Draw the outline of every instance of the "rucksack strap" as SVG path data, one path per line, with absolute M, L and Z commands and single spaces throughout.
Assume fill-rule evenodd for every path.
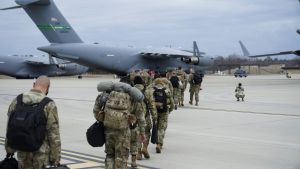
M 38 104 L 40 105 L 38 105 L 40 110 L 43 110 L 46 105 L 50 102 L 53 101 L 53 100 L 47 97 L 42 98 L 44 99 Z
M 17 96 L 17 103 L 16 107 L 20 107 L 22 105 L 23 101 L 23 94 L 21 94 Z

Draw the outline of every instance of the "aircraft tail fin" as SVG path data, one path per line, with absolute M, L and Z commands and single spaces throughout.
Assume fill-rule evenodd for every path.
M 200 57 L 200 52 L 198 48 L 197 43 L 196 41 L 193 41 L 193 55 L 197 57 Z
M 22 7 L 31 18 L 36 25 L 39 29 L 44 35 L 50 43 L 82 43 L 82 41 L 64 17 L 56 6 L 53 0 L 15 0 L 16 3 Z
M 246 47 L 245 46 L 242 42 L 243 41 L 239 41 L 239 43 L 241 47 L 243 54 L 243 56 L 248 56 L 246 57 L 250 56 L 250 54 Z

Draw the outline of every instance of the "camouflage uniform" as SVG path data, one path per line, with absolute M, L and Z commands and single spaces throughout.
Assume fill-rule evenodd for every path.
M 131 135 L 130 131 L 129 126 L 125 129 L 119 130 L 108 128 L 106 128 L 105 133 L 105 140 L 106 138 L 105 147 L 106 157 L 105 161 L 106 169 L 126 169 L 127 167 L 127 162 L 129 154 Z M 138 129 L 140 133 L 141 134 L 145 134 L 145 127 L 146 125 L 144 115 L 144 109 L 141 102 L 137 102 L 133 101 L 130 105 L 130 110 L 131 114 L 135 115 L 138 125 Z M 102 115 L 98 115 L 102 113 L 101 97 L 102 93 L 96 99 L 93 111 L 96 120 L 103 120 Z
M 146 125 L 145 132 L 146 139 L 143 143 L 143 145 L 141 144 L 139 144 L 139 154 L 140 156 L 142 152 L 144 154 L 145 158 L 150 158 L 149 154 L 147 150 L 148 144 L 149 146 L 149 141 L 151 136 L 152 122 L 155 123 L 156 125 L 157 121 L 157 114 L 154 97 L 153 96 L 153 92 L 152 88 L 145 88 L 143 85 L 139 84 L 138 84 L 134 86 L 139 89 L 143 93 L 145 97 L 144 102 L 146 104 L 142 104 L 145 106 L 146 113 L 145 114 Z M 141 159 L 141 155 L 140 157 L 137 159 Z M 152 121 L 151 120 L 152 117 Z
M 59 162 L 61 157 L 61 143 L 59 129 L 59 122 L 57 108 L 54 102 L 50 101 L 44 108 L 44 112 L 47 119 L 47 123 L 46 127 L 47 131 L 45 140 L 39 150 L 35 152 L 25 152 L 17 151 L 17 155 L 19 163 L 21 169 L 40 169 L 47 165 L 51 162 Z M 31 91 L 23 94 L 23 102 L 26 104 L 33 104 L 41 102 L 45 96 L 42 92 L 32 89 Z M 10 105 L 8 111 L 8 118 L 11 113 L 16 107 L 17 102 L 16 97 Z M 5 148 L 8 153 L 12 153 L 16 150 L 11 150 L 6 143 Z
M 242 101 L 244 101 L 245 94 L 244 93 L 244 88 L 242 86 L 238 86 L 237 88 L 236 86 L 235 92 L 236 92 L 235 96 L 237 99 L 238 102 L 241 97 Z
M 158 137 L 156 151 L 158 153 L 160 153 L 162 147 L 164 142 L 163 142 L 168 124 L 168 119 L 169 113 L 173 111 L 174 107 L 174 101 L 170 91 L 168 83 L 165 83 L 165 78 L 157 78 L 156 81 L 155 86 L 158 88 L 166 88 L 165 93 L 166 91 L 167 97 L 168 112 L 157 113 L 158 115 L 157 129 L 158 131 Z
M 195 96 L 196 105 L 198 105 L 199 99 L 199 92 L 201 89 L 201 84 L 193 84 L 192 80 L 193 81 L 194 74 L 192 74 L 194 73 L 190 74 L 189 78 L 190 86 L 190 91 L 189 89 L 190 95 L 190 99 L 189 103 L 192 104 L 193 104 L 193 98 L 195 94 Z
M 147 71 L 146 70 L 142 70 L 140 74 L 140 75 L 142 78 L 146 87 L 150 85 L 152 82 L 151 77 Z
M 187 86 L 188 80 L 187 74 L 181 69 L 179 70 L 178 70 L 177 74 L 179 77 L 181 81 L 182 85 L 182 88 L 181 86 L 180 90 L 179 105 L 182 106 L 184 106 L 184 93 Z

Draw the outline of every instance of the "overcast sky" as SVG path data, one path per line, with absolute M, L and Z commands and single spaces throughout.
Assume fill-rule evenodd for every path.
M 58 7 L 69 22 L 85 43 L 96 43 L 113 46 L 123 46 L 146 47 L 150 46 L 157 47 L 171 46 L 177 48 L 192 49 L 192 41 L 196 40 L 200 50 L 205 52 L 210 55 L 215 56 L 219 55 L 226 56 L 233 53 L 241 54 L 241 50 L 238 44 L 238 40 L 242 40 L 250 51 L 251 54 L 260 54 L 270 52 L 274 52 L 300 49 L 300 35 L 296 34 L 296 29 L 300 29 L 300 4 L 298 0 L 55 0 Z M 18 9 L 7 11 L 0 11 L 0 54 L 6 55 L 13 54 L 42 54 L 42 52 L 37 51 L 37 47 L 49 44 L 27 15 L 22 9 Z M 0 8 L 8 7 L 15 5 L 13 0 L 0 0 Z

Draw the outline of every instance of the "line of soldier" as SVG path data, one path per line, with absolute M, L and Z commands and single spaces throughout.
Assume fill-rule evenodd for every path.
M 202 80 L 195 78 L 196 74 L 191 69 L 191 75 L 188 76 L 180 67 L 177 72 L 173 70 L 168 72 L 165 76 L 158 74 L 148 73 L 144 70 L 131 72 L 128 83 L 135 87 L 126 86 L 126 83 L 113 83 L 108 88 L 106 83 L 106 90 L 99 90 L 102 86 L 98 84 L 98 91 L 102 91 L 96 99 L 93 111 L 96 120 L 103 123 L 105 127 L 105 150 L 106 154 L 105 165 L 106 169 L 126 169 L 128 157 L 130 152 L 132 156 L 131 166 L 136 169 L 137 165 L 136 160 L 141 160 L 143 155 L 146 159 L 150 158 L 148 147 L 150 140 L 152 127 L 157 126 L 157 138 L 152 142 L 156 144 L 156 153 L 160 153 L 164 144 L 164 139 L 168 123 L 168 114 L 179 106 L 183 106 L 184 91 L 189 80 L 191 86 L 190 91 L 190 105 L 193 101 L 193 96 L 195 93 L 196 105 L 198 105 L 199 99 L 198 95 L 201 85 Z M 50 81 L 48 77 L 44 76 L 40 76 L 34 83 L 31 90 L 16 97 L 9 106 L 7 131 L 5 145 L 6 152 L 8 157 L 12 157 L 16 151 L 17 152 L 20 169 L 40 169 L 50 165 L 55 166 L 59 166 L 61 157 L 61 144 L 59 128 L 58 112 L 54 101 L 46 97 L 49 91 L 50 85 Z M 175 79 L 179 80 L 178 84 L 174 84 Z M 32 126 L 28 125 L 30 122 Z

